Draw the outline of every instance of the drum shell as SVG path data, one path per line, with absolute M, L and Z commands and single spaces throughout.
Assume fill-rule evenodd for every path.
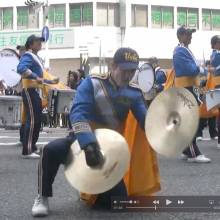
M 214 108 L 219 108 L 220 106 L 220 89 L 216 89 L 214 90 L 209 90 L 206 94 L 206 106 L 208 111 Z
M 8 129 L 16 129 L 20 127 L 21 125 L 21 108 L 22 98 L 19 96 L 0 96 L 0 127 L 2 127 Z

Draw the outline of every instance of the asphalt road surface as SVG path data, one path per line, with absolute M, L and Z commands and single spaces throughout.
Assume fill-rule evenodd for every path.
M 1 129 L 0 132 L 0 220 L 10 220 L 14 219 L 19 220 L 26 220 L 33 219 L 31 215 L 31 208 L 37 192 L 37 160 L 25 160 L 21 158 L 21 148 L 14 145 L 19 139 L 18 131 L 6 131 Z M 220 195 L 220 150 L 216 149 L 217 142 L 213 140 L 205 140 L 199 143 L 200 148 L 204 154 L 208 155 L 212 159 L 212 163 L 208 164 L 190 164 L 177 158 L 168 159 L 164 157 L 159 157 L 161 180 L 162 189 L 157 195 Z M 116 213 L 108 211 L 95 211 L 88 208 L 79 200 L 78 193 L 69 185 L 64 176 L 62 167 L 58 173 L 57 177 L 54 184 L 54 196 L 50 201 L 50 207 L 51 211 L 50 216 L 44 219 L 59 220 L 67 219 L 76 220 L 86 219 L 93 220 L 110 219 L 119 220 L 123 219 L 167 220 L 220 220 L 220 213 L 148 213 L 144 212 L 122 213 Z M 40 134 L 39 144 L 44 144 L 56 138 L 65 136 L 67 132 L 65 129 L 51 129 L 48 133 L 44 132 Z

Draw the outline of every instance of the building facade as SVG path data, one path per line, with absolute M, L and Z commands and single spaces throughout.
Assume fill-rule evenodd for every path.
M 151 56 L 155 56 L 159 58 L 161 65 L 165 68 L 170 68 L 172 65 L 172 55 L 174 47 L 177 45 L 176 30 L 178 26 L 184 24 L 192 28 L 196 28 L 197 32 L 193 36 L 191 48 L 197 58 L 201 60 L 205 59 L 209 59 L 210 51 L 210 40 L 213 35 L 220 34 L 220 7 L 219 0 L 205 0 L 201 1 L 181 0 L 172 0 L 168 1 L 162 0 L 49 0 L 49 26 L 50 30 L 49 47 L 50 66 L 51 72 L 65 80 L 68 71 L 79 68 L 82 63 L 90 62 L 90 72 L 107 71 L 108 64 L 116 49 L 121 46 L 128 46 L 136 49 L 143 60 Z M 25 6 L 24 0 L 0 0 L 0 49 L 7 48 L 15 49 L 17 45 L 22 45 L 28 36 L 33 33 L 40 34 L 44 24 L 44 13 L 42 9 L 38 12 L 29 7 Z M 45 56 L 44 51 L 42 51 L 41 56 Z

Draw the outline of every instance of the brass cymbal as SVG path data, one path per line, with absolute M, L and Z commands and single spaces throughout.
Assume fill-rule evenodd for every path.
M 98 142 L 105 159 L 104 165 L 100 168 L 91 168 L 86 164 L 85 155 L 84 151 L 80 149 L 78 142 L 77 140 L 72 144 L 65 167 L 65 175 L 70 184 L 75 188 L 81 192 L 91 194 L 97 194 L 102 193 L 109 190 L 119 183 L 122 179 L 126 172 L 129 166 L 130 158 L 130 154 L 126 140 L 118 132 L 108 129 L 96 129 L 94 132 L 96 136 Z
M 198 126 L 199 122 L 199 110 L 197 102 L 194 96 L 187 89 L 183 88 L 171 88 L 160 93 L 152 102 L 147 112 L 145 123 L 145 132 L 149 142 L 154 150 L 158 153 L 167 156 L 174 156 L 180 154 L 192 141 L 197 131 Z

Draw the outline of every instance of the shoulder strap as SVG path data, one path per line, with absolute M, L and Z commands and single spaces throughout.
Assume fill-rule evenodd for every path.
M 29 51 L 28 51 L 24 53 L 31 55 L 34 60 L 40 67 L 42 71 L 43 72 L 44 72 L 44 68 L 42 62 L 41 62 L 39 57 L 33 53 Z
M 95 101 L 98 108 L 104 120 L 107 124 L 108 125 L 113 128 L 118 128 L 119 124 L 114 107 L 111 102 L 110 98 L 104 85 L 102 81 L 103 80 L 101 80 L 97 78 L 91 78 L 92 84 L 93 84 L 94 94 Z
M 104 80 L 109 78 L 110 74 L 108 73 L 91 73 L 90 76 L 92 78 L 103 79 Z

